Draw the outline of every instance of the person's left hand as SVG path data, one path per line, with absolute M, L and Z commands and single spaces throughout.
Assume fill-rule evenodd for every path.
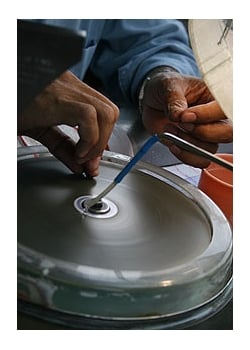
M 218 104 L 214 99 L 204 82 L 199 78 L 188 76 L 184 76 L 170 69 L 170 71 L 155 73 L 147 83 L 145 87 L 142 109 L 142 120 L 147 130 L 152 134 L 165 132 L 169 132 L 206 150 L 212 153 L 217 151 L 219 143 L 225 143 L 232 142 L 233 138 L 233 128 L 231 120 L 226 117 Z M 197 156 L 178 147 L 166 140 L 166 144 L 175 156 L 185 163 L 197 167 L 203 168 L 208 166 L 209 161 L 204 158 Z

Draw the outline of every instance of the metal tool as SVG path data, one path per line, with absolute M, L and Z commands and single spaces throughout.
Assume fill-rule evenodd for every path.
M 97 196 L 93 198 L 88 199 L 84 202 L 84 206 L 86 210 L 98 204 L 101 200 L 104 197 L 124 178 L 135 165 L 145 154 L 157 141 L 162 141 L 166 139 L 174 143 L 182 148 L 195 154 L 210 160 L 232 171 L 233 171 L 233 165 L 228 162 L 205 150 L 170 133 L 163 133 L 154 135 L 146 141 L 146 142 L 142 147 L 130 161 L 121 171 L 115 178 L 112 183 L 108 186 Z
M 166 139 L 173 142 L 178 146 L 197 155 L 205 158 L 226 168 L 232 171 L 233 171 L 233 164 L 224 160 L 213 154 L 195 145 L 176 136 L 170 133 L 163 133 L 158 135 L 159 141 Z

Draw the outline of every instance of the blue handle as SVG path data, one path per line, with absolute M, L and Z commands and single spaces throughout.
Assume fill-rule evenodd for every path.
M 117 184 L 122 181 L 122 180 L 128 173 L 132 168 L 145 154 L 159 139 L 157 135 L 155 135 L 146 141 L 146 142 L 136 154 L 130 161 L 116 177 L 113 181 Z

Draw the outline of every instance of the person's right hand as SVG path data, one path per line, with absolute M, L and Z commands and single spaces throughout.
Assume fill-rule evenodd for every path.
M 227 118 L 217 102 L 214 98 L 203 80 L 199 78 L 191 76 L 183 75 L 169 67 L 162 71 L 156 71 L 151 75 L 151 79 L 146 83 L 142 106 L 142 120 L 145 127 L 151 134 L 166 132 L 171 133 L 191 143 L 212 153 L 216 153 L 220 143 L 228 143 L 233 141 L 233 125 L 231 120 Z M 198 156 L 179 147 L 169 141 L 162 142 L 167 145 L 172 153 L 180 160 L 185 163 L 195 167 L 203 168 L 208 166 L 210 162 L 203 157 Z
M 40 142 L 49 149 L 52 154 L 70 168 L 75 173 L 80 173 L 84 172 L 89 176 L 98 176 L 99 162 L 102 154 L 107 145 L 115 123 L 118 119 L 119 111 L 118 107 L 107 98 L 81 81 L 69 71 L 67 71 L 54 81 L 40 93 L 18 118 L 18 125 L 17 127 L 18 135 L 26 135 Z M 63 124 L 77 128 L 80 138 L 76 144 L 56 126 Z

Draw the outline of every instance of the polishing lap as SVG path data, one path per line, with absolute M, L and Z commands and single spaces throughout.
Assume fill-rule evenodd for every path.
M 117 270 L 142 271 L 156 271 L 187 263 L 204 252 L 211 241 L 211 231 L 206 217 L 194 202 L 176 189 L 157 178 L 137 170 L 131 172 L 126 177 L 114 190 L 110 192 L 107 198 L 115 204 L 118 209 L 116 215 L 110 218 L 98 218 L 86 216 L 78 212 L 74 206 L 75 199 L 81 196 L 98 194 L 111 182 L 121 169 L 119 165 L 108 162 L 102 162 L 100 168 L 100 175 L 95 180 L 73 175 L 62 163 L 52 158 L 27 159 L 18 163 L 18 241 L 25 246 L 44 254 L 64 261 L 93 267 Z

